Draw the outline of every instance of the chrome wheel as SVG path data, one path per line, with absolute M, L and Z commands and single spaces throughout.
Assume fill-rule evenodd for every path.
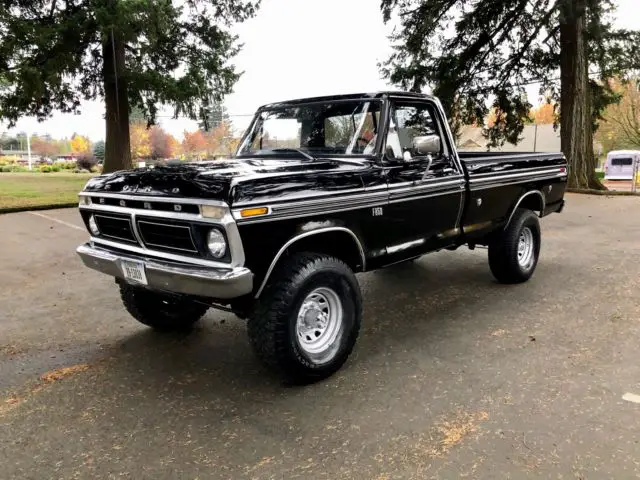
M 528 270 L 533 263 L 535 254 L 535 242 L 533 233 L 529 227 L 524 227 L 521 232 L 519 237 L 518 244 L 517 255 L 519 264 L 523 269 Z
M 302 351 L 315 363 L 325 363 L 335 356 L 338 350 L 339 339 L 343 330 L 343 323 L 344 311 L 341 299 L 335 291 L 326 287 L 319 287 L 310 292 L 304 300 L 297 314 L 296 329 L 296 336 L 297 342 Z

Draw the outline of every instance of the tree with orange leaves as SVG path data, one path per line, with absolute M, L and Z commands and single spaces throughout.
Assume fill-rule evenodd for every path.
M 213 156 L 228 156 L 232 155 L 237 147 L 238 141 L 234 137 L 232 127 L 230 122 L 224 120 L 207 133 L 208 155 Z
M 58 151 L 58 147 L 55 141 L 51 139 L 37 136 L 33 136 L 31 142 L 31 150 L 35 153 L 43 157 L 52 158 Z
M 535 124 L 551 124 L 555 123 L 556 113 L 554 109 L 554 105 L 550 103 L 544 103 L 537 108 L 531 109 L 530 116 Z
M 86 153 L 91 151 L 91 142 L 87 137 L 80 135 L 74 133 L 71 139 L 71 148 L 73 153 Z
M 191 159 L 200 159 L 206 155 L 208 143 L 202 131 L 198 130 L 192 132 L 184 131 L 184 139 L 182 143 L 184 154 Z
M 631 78 L 625 82 L 615 79 L 610 80 L 610 85 L 614 92 L 620 96 L 619 102 L 611 105 L 605 110 L 600 128 L 597 133 L 596 138 L 602 143 L 606 150 L 617 149 L 635 149 L 640 148 L 640 77 Z
M 155 159 L 166 159 L 175 155 L 176 148 L 175 148 L 178 143 L 176 139 L 165 131 L 162 127 L 156 125 L 151 128 L 149 133 L 150 137 L 151 157 Z
M 151 154 L 150 131 L 144 122 L 135 122 L 130 125 L 130 135 L 131 155 L 133 159 L 148 158 Z

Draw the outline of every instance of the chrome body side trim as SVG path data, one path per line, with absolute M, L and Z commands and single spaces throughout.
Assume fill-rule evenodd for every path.
M 529 183 L 541 181 L 552 180 L 558 178 L 566 177 L 566 174 L 558 174 L 542 176 L 538 176 L 527 178 L 512 180 L 495 179 L 493 178 L 491 179 L 491 183 L 488 182 L 476 185 L 470 185 L 470 190 L 475 191 L 492 188 L 495 188 L 503 186 L 515 185 L 525 183 Z
M 523 174 L 528 173 L 532 175 L 543 173 L 550 173 L 548 172 L 558 173 L 562 172 L 564 167 L 558 166 L 543 166 L 541 167 L 524 167 L 508 170 L 496 169 L 488 172 L 480 173 L 470 173 L 470 178 L 475 179 L 479 179 L 487 177 L 491 177 L 496 176 L 496 177 L 522 173 Z
M 362 262 L 362 271 L 366 271 L 366 259 L 363 246 L 355 233 L 350 229 L 343 227 L 327 227 L 313 230 L 302 233 L 292 238 L 283 245 L 277 253 L 271 263 L 260 286 L 255 295 L 255 299 L 259 298 L 280 258 L 289 247 L 296 242 L 304 238 L 315 235 L 331 232 L 343 232 L 349 234 L 355 242 L 360 254 Z
M 436 192 L 425 194 L 411 196 L 411 192 L 407 192 L 407 194 L 393 197 L 389 200 L 389 204 L 399 203 L 406 202 L 415 201 L 441 196 L 457 194 L 463 193 L 461 189 L 457 189 L 453 190 L 449 189 L 449 190 L 438 191 Z
M 386 204 L 417 200 L 441 195 L 458 193 L 465 189 L 465 182 L 464 178 L 453 179 L 446 178 L 442 179 L 430 179 L 425 183 L 404 182 L 389 189 L 385 184 L 383 192 L 378 189 L 371 191 L 360 191 L 356 194 L 344 196 L 332 196 L 332 200 L 326 199 L 322 200 L 316 199 L 311 200 L 280 202 L 268 204 L 268 200 L 259 204 L 255 202 L 255 206 L 261 205 L 268 208 L 269 213 L 260 216 L 244 218 L 240 217 L 240 209 L 233 208 L 232 212 L 238 224 L 258 223 L 286 219 L 298 218 L 310 215 L 325 214 L 362 209 Z
M 301 209 L 294 207 L 289 211 L 283 213 L 259 216 L 253 218 L 249 218 L 238 220 L 238 225 L 243 225 L 292 219 L 308 217 L 308 216 L 329 214 L 356 210 L 379 206 L 388 205 L 388 201 L 386 197 L 377 201 L 371 201 L 364 203 L 360 203 L 348 205 L 319 205 L 314 209 Z
M 504 180 L 517 178 L 528 177 L 534 178 L 540 176 L 547 176 L 553 174 L 560 176 L 566 176 L 566 172 L 564 172 L 559 168 L 552 169 L 549 169 L 533 171 L 527 171 L 512 173 L 497 174 L 493 173 L 485 176 L 470 176 L 470 182 L 472 185 L 480 183 L 492 182 L 493 181 Z

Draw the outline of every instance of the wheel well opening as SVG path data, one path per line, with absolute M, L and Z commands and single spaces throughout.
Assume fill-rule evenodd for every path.
M 310 252 L 321 253 L 333 256 L 343 261 L 355 272 L 362 271 L 364 268 L 361 252 L 358 244 L 352 235 L 344 231 L 332 231 L 308 236 L 297 241 L 288 247 L 280 261 L 284 256 L 300 252 Z
M 544 202 L 542 196 L 543 195 L 536 191 L 528 194 L 522 200 L 519 205 L 519 208 L 523 208 L 531 210 L 539 213 L 539 216 L 542 216 L 544 207 Z

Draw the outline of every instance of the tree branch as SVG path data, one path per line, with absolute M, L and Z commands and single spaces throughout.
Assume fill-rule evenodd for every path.
M 529 0 L 523 0 L 517 7 L 512 10 L 494 30 L 490 33 L 488 43 L 493 45 L 493 49 L 487 50 L 477 63 L 478 67 L 484 64 L 484 62 L 489 55 L 495 50 L 493 39 L 501 30 L 503 30 L 502 34 L 496 43 L 499 45 L 504 41 L 510 30 L 504 30 L 508 23 L 514 19 L 526 6 Z M 497 65 L 480 70 L 476 70 L 467 74 L 467 79 L 472 78 L 481 73 L 484 73 L 495 70 L 495 68 L 499 68 L 509 61 L 505 60 Z
M 524 54 L 538 36 L 540 32 L 549 20 L 558 7 L 558 1 L 551 8 L 543 17 L 538 24 L 532 35 L 527 38 L 520 49 L 516 53 L 512 55 L 513 60 L 509 66 L 502 73 L 499 84 L 503 84 L 505 80 L 510 77 L 514 68 L 518 65 Z

